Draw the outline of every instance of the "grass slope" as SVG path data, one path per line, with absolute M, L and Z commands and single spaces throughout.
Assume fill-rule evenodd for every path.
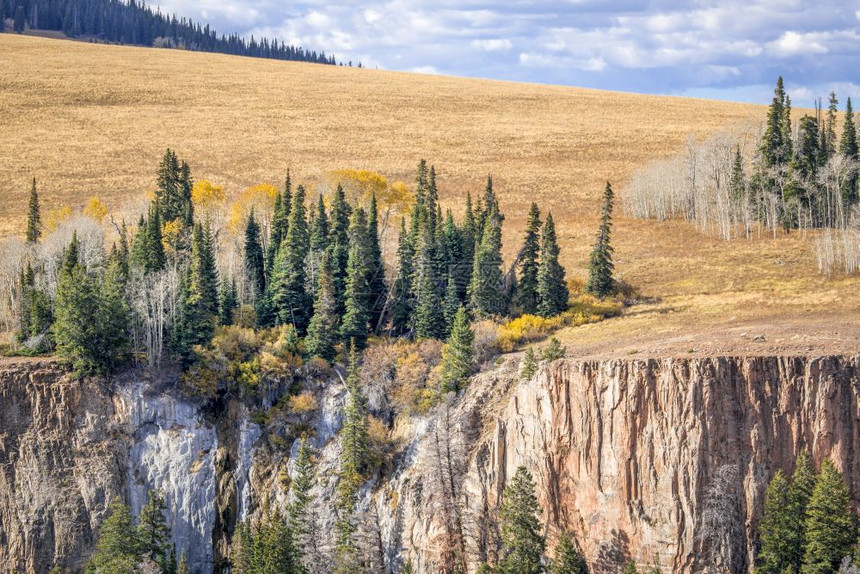
M 113 209 L 153 188 L 157 162 L 168 145 L 190 162 L 195 177 L 223 184 L 229 193 L 263 181 L 279 183 L 287 166 L 311 188 L 331 169 L 366 168 L 409 182 L 421 157 L 438 166 L 441 201 L 458 209 L 467 190 L 480 195 L 488 172 L 492 173 L 506 218 L 505 251 L 509 257 L 518 247 L 529 203 L 534 199 L 554 214 L 568 276 L 584 277 L 605 180 L 611 180 L 618 191 L 638 166 L 679 151 L 689 137 L 702 138 L 733 122 L 764 119 L 764 107 L 712 101 L 627 94 L 582 89 L 398 73 L 233 57 L 224 55 L 104 45 L 0 34 L 0 114 L 4 118 L 0 146 L 0 236 L 18 232 L 23 226 L 29 178 L 37 176 L 46 209 L 63 205 L 82 206 L 90 195 L 98 195 Z M 569 339 L 605 345 L 622 336 L 652 333 L 664 337 L 708 324 L 773 321 L 798 314 L 844 318 L 857 313 L 850 299 L 856 291 L 856 279 L 827 280 L 816 275 L 807 239 L 798 235 L 730 244 L 704 237 L 682 222 L 660 223 L 619 218 L 615 228 L 616 266 L 620 275 L 663 302 L 638 308 L 637 315 L 569 334 Z

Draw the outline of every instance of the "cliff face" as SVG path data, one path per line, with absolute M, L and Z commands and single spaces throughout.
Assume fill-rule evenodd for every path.
M 776 468 L 791 469 L 796 453 L 806 447 L 817 461 L 830 457 L 845 474 L 855 499 L 860 495 L 860 370 L 857 358 L 756 357 L 746 358 L 621 359 L 597 362 L 564 360 L 543 366 L 532 381 L 518 382 L 514 357 L 495 371 L 477 376 L 463 396 L 430 415 L 396 422 L 401 447 L 385 473 L 363 490 L 362 506 L 374 501 L 389 567 L 394 573 L 408 556 L 423 573 L 444 558 L 439 551 L 447 516 L 458 515 L 469 556 L 492 559 L 496 543 L 495 512 L 508 477 L 523 463 L 535 476 L 551 540 L 563 528 L 575 534 L 595 572 L 612 572 L 629 559 L 676 572 L 691 572 L 713 562 L 739 573 L 749 567 L 766 485 Z M 234 402 L 209 411 L 133 380 L 108 385 L 94 381 L 71 382 L 58 367 L 44 363 L 0 364 L 0 570 L 48 571 L 55 561 L 76 572 L 85 563 L 109 499 L 120 495 L 137 513 L 149 487 L 165 491 L 177 548 L 186 549 L 194 572 L 219 571 L 236 521 L 258 509 L 264 499 L 282 507 L 288 502 L 283 487 L 297 444 L 278 440 L 250 421 L 247 408 Z M 319 474 L 316 488 L 320 552 L 329 554 L 339 448 L 334 437 L 345 392 L 336 378 L 318 386 L 319 414 L 306 424 L 315 429 Z M 455 462 L 438 481 L 438 448 L 443 442 Z M 459 505 L 447 508 L 439 492 L 441 481 L 455 492 Z
M 631 557 L 642 565 L 656 563 L 675 572 L 697 571 L 709 562 L 726 565 L 731 571 L 745 571 L 751 563 L 754 530 L 760 519 L 766 485 L 777 468 L 791 470 L 795 456 L 802 448 L 810 451 L 816 461 L 830 457 L 844 473 L 855 499 L 860 495 L 860 393 L 858 360 L 840 357 L 812 358 L 755 357 L 751 358 L 704 358 L 591 362 L 559 361 L 542 369 L 533 381 L 515 386 L 494 421 L 487 424 L 473 454 L 464 487 L 474 515 L 484 498 L 496 502 L 508 476 L 522 463 L 534 473 L 551 530 L 567 529 L 576 535 L 596 573 L 613 571 Z

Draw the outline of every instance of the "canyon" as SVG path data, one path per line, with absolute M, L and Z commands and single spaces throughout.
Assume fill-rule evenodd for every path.
M 444 528 L 441 509 L 432 494 L 432 448 L 442 429 L 457 455 L 458 467 L 452 474 L 471 567 L 494 557 L 497 537 L 494 516 L 507 480 L 521 464 L 534 474 L 551 548 L 561 530 L 574 534 L 594 572 L 617 572 L 628 559 L 669 572 L 695 572 L 714 566 L 736 573 L 751 570 L 766 486 L 776 469 L 791 471 L 796 454 L 806 448 L 817 463 L 829 457 L 843 473 L 855 501 L 860 491 L 860 357 L 843 355 L 743 356 L 565 359 L 542 365 L 531 381 L 519 381 L 519 356 L 505 354 L 494 368 L 474 377 L 468 389 L 425 415 L 399 416 L 389 421 L 394 453 L 361 492 L 361 508 L 374 509 L 390 572 L 398 572 L 407 559 L 421 572 L 434 572 Z M 5 359 L 0 362 L 0 572 L 83 571 L 110 500 L 119 496 L 137 515 L 150 488 L 165 493 L 174 545 L 185 554 L 192 572 L 224 571 L 235 524 L 270 504 L 285 509 L 297 440 L 289 423 L 261 420 L 253 414 L 274 404 L 283 389 L 275 389 L 253 403 L 235 396 L 204 405 L 177 392 L 170 374 L 157 379 L 133 370 L 111 379 L 74 379 L 66 368 L 50 360 Z M 336 436 L 346 392 L 337 371 L 314 381 L 318 407 L 303 424 L 317 453 L 317 523 L 321 556 L 330 553 L 334 497 L 340 448 Z

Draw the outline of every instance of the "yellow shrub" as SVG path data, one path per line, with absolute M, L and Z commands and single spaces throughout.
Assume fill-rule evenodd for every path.
M 91 197 L 83 211 L 83 215 L 84 215 L 100 223 L 101 223 L 108 212 L 108 210 L 104 203 L 97 197 Z
M 45 231 L 49 233 L 55 231 L 60 224 L 71 217 L 74 214 L 70 206 L 63 206 L 62 207 L 50 210 L 45 214 L 44 219 Z
M 218 327 L 212 340 L 212 346 L 230 360 L 246 361 L 256 354 L 262 346 L 262 342 L 253 329 L 236 326 L 225 326 Z
M 314 411 L 318 409 L 318 403 L 314 394 L 309 391 L 305 391 L 301 393 L 302 394 L 290 396 L 289 403 L 290 411 L 296 413 L 306 413 Z

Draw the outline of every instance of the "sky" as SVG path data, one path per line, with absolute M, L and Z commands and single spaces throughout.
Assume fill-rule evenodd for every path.
M 273 37 L 310 49 L 336 54 L 337 60 L 359 62 L 371 68 L 586 87 L 631 92 L 712 98 L 757 103 L 769 103 L 777 76 L 783 75 L 795 106 L 810 106 L 834 90 L 843 105 L 845 97 L 860 98 L 860 0 L 762 0 L 682 1 L 586 0 L 485 2 L 478 0 L 395 0 L 358 3 L 346 1 L 329 2 L 265 0 L 159 0 L 160 9 L 209 23 L 220 32 Z

